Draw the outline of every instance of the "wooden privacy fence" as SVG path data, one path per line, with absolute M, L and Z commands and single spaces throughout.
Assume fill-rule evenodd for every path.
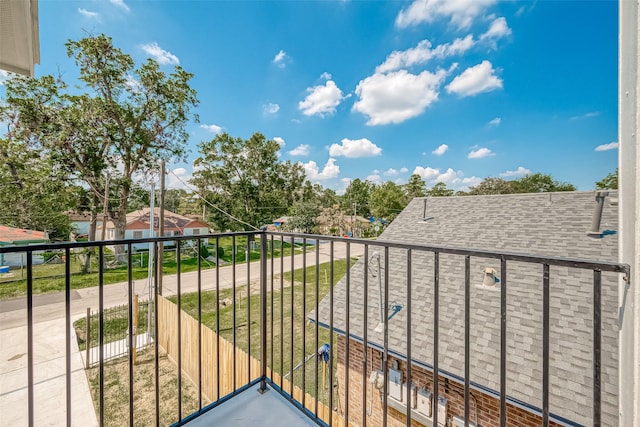
M 198 321 L 184 311 L 180 312 L 181 334 L 178 333 L 178 312 L 177 305 L 159 295 L 157 301 L 158 317 L 158 343 L 175 362 L 178 358 L 178 337 L 181 336 L 181 365 L 183 373 L 190 377 L 196 385 L 199 373 L 202 380 L 202 393 L 212 402 L 234 391 L 233 365 L 234 345 L 218 335 L 205 325 L 200 325 L 202 345 L 202 372 L 198 373 Z M 236 388 L 239 388 L 260 377 L 260 361 L 252 357 L 236 346 L 235 350 L 236 362 Z M 329 418 L 332 413 L 333 419 L 332 424 L 337 427 L 344 427 L 344 420 L 338 413 L 330 411 L 328 406 L 318 401 L 318 418 L 329 424 Z M 298 387 L 294 385 L 292 397 L 302 405 L 304 393 L 305 407 L 314 414 L 316 398 Z M 282 385 L 282 389 L 288 393 L 291 389 L 290 381 L 281 377 L 278 373 L 273 372 L 268 368 L 267 375 L 275 384 Z M 216 366 L 218 342 L 220 347 L 220 379 Z

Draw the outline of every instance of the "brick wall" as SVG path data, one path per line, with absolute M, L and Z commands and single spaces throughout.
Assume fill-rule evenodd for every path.
M 363 379 L 362 375 L 363 363 L 363 344 L 351 341 L 349 351 L 349 377 L 348 406 L 349 423 L 355 426 L 363 426 Z M 381 392 L 374 387 L 368 380 L 371 370 L 380 370 L 382 353 L 376 350 L 367 348 L 366 396 L 365 407 L 367 412 L 366 419 L 367 426 L 381 426 L 383 413 L 382 407 Z M 483 427 L 492 427 L 500 425 L 500 401 L 477 391 L 473 390 L 470 397 L 470 421 L 475 422 L 476 417 L 475 406 L 477 403 L 477 425 Z M 464 417 L 464 385 L 451 381 L 446 381 L 444 377 L 439 376 L 439 394 L 448 400 L 448 422 L 453 415 Z M 338 385 L 338 403 L 333 406 L 338 408 L 340 415 L 345 415 L 346 410 L 345 395 L 346 391 L 345 372 L 346 339 L 340 335 L 337 344 L 338 367 L 337 371 Z M 507 403 L 507 425 L 518 427 L 539 426 L 543 422 L 540 417 Z M 431 372 L 412 366 L 412 381 L 419 388 L 424 386 L 433 392 L 433 377 Z M 389 406 L 387 416 L 387 426 L 392 427 L 406 426 L 406 416 Z M 399 370 L 403 372 L 403 381 L 406 381 L 406 363 L 398 359 Z M 390 356 L 388 366 L 392 367 L 395 359 Z M 418 426 L 423 425 L 414 420 L 411 425 Z

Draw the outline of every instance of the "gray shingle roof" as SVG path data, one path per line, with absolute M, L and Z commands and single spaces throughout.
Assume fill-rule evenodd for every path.
M 617 261 L 618 238 L 615 234 L 598 239 L 587 237 L 596 203 L 593 192 L 554 193 L 429 198 L 425 215 L 431 219 L 423 220 L 425 198 L 414 199 L 379 238 L 384 241 L 590 259 L 601 261 Z M 590 424 L 592 411 L 592 324 L 593 272 L 552 266 L 550 274 L 550 410 L 555 415 L 579 424 Z M 507 393 L 509 397 L 539 408 L 542 404 L 542 265 L 510 262 L 507 266 Z M 483 287 L 483 268 L 494 267 L 500 278 L 500 262 L 492 259 L 471 258 L 471 382 L 494 391 L 500 390 L 500 287 Z M 460 378 L 464 376 L 464 256 L 440 254 L 439 334 L 439 369 Z M 433 253 L 412 253 L 412 358 L 429 366 L 433 363 Z M 618 277 L 612 273 L 602 273 L 602 398 L 603 425 L 617 425 L 617 295 Z M 389 302 L 403 308 L 389 320 L 389 349 L 404 356 L 407 351 L 407 250 L 389 248 Z M 365 296 L 363 286 L 366 265 L 363 258 L 350 270 L 350 334 L 363 337 Z M 379 322 L 378 288 L 377 263 L 370 255 L 368 277 L 368 341 L 382 347 L 383 336 L 373 330 Z M 334 328 L 345 331 L 346 281 L 344 277 L 334 289 Z M 617 206 L 611 203 L 614 192 L 605 201 L 601 230 L 617 230 Z M 329 324 L 329 297 L 320 302 L 320 323 Z M 382 275 L 384 279 L 384 250 L 371 247 L 370 254 L 375 250 L 381 254 Z

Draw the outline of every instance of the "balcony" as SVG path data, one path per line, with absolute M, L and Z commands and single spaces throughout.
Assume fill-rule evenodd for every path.
M 151 253 L 133 253 L 133 241 L 69 243 L 0 248 L 0 254 L 23 253 L 24 267 L 11 273 L 21 281 L 20 297 L 0 300 L 1 361 L 0 420 L 2 425 L 302 425 L 357 426 L 416 425 L 615 425 L 617 421 L 617 286 L 620 276 L 630 277 L 630 266 L 612 262 L 391 242 L 258 231 L 135 240 L 152 243 Z M 60 253 L 62 292 L 48 293 L 41 286 L 41 269 L 35 262 L 43 251 Z M 163 274 L 152 261 L 148 278 L 140 273 L 149 259 L 157 259 L 158 242 L 175 241 L 175 274 Z M 89 247 L 94 249 L 95 272 L 90 276 L 75 272 L 73 264 Z M 125 266 L 111 262 L 108 246 L 123 245 L 126 251 Z M 116 319 L 123 319 L 125 334 L 114 333 Z M 201 252 L 207 241 L 212 255 L 205 258 Z M 124 305 L 124 315 L 113 315 L 118 305 Z M 229 243 L 232 254 L 217 249 Z M 109 285 L 116 276 L 125 279 Z

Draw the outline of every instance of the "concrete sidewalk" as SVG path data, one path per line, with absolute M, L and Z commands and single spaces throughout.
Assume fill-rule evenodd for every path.
M 65 342 L 65 318 L 34 324 L 33 350 L 34 362 L 33 368 L 34 378 L 34 426 L 60 426 L 66 424 L 66 365 Z M 0 331 L 0 426 L 28 426 L 28 418 L 27 329 L 25 325 L 19 327 Z M 79 351 L 75 334 L 72 329 L 71 342 L 71 413 L 73 425 L 82 426 L 98 426 L 89 386 Z

